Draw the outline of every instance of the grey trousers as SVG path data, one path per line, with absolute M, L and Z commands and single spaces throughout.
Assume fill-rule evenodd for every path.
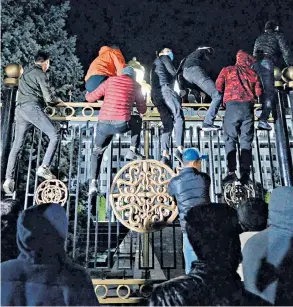
M 60 137 L 58 130 L 54 127 L 49 117 L 45 114 L 43 110 L 38 104 L 34 103 L 27 103 L 22 105 L 17 106 L 15 112 L 15 120 L 16 124 L 15 129 L 15 136 L 11 151 L 9 155 L 6 172 L 6 179 L 13 179 L 14 175 L 17 158 L 23 147 L 24 142 L 26 134 L 31 127 L 35 126 L 43 132 L 49 137 L 50 141 L 44 157 L 42 165 L 50 166 L 56 149 L 59 141 Z
M 241 174 L 246 173 L 250 173 L 250 167 L 252 164 L 252 144 L 254 136 L 254 125 L 253 104 L 250 102 L 241 102 L 231 101 L 226 103 L 226 109 L 223 127 L 224 129 L 225 151 L 226 151 L 228 168 L 229 172 L 233 172 L 236 171 L 237 165 L 236 159 L 238 136 L 240 143 L 240 170 Z

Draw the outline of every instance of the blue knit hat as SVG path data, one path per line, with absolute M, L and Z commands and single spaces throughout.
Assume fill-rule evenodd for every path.
M 200 155 L 200 154 L 197 150 L 193 148 L 189 148 L 189 149 L 184 150 L 183 155 L 183 162 L 188 162 L 202 160 L 207 160 L 208 156 L 206 155 Z
M 134 67 L 128 66 L 127 66 L 122 69 L 122 73 L 120 74 L 125 75 L 127 75 L 133 79 L 134 81 L 136 78 L 136 74 L 134 69 L 132 68 Z

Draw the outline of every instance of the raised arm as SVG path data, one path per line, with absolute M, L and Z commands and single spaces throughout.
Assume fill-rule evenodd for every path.
M 286 65 L 290 66 L 293 65 L 293 55 L 290 49 L 289 45 L 284 36 L 281 32 L 278 36 L 278 41 L 281 52 L 283 57 L 286 64 Z
M 123 68 L 127 65 L 126 64 L 123 54 L 122 56 L 122 53 L 112 53 L 111 55 L 114 62 L 114 63 L 116 70 L 117 75 L 120 76 Z
M 50 104 L 57 104 L 62 101 L 62 100 L 56 97 L 52 92 L 47 75 L 45 73 L 41 72 L 37 77 L 37 82 L 38 82 L 42 92 L 45 103 Z

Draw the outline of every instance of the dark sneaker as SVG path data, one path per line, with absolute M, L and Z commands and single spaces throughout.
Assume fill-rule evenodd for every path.
M 41 177 L 47 180 L 51 180 L 56 179 L 56 176 L 52 174 L 49 168 L 44 166 L 40 166 L 37 171 L 37 176 Z
M 212 124 L 213 125 L 211 125 L 204 123 L 203 122 L 202 129 L 204 131 L 216 131 L 220 129 L 220 126 Z
M 243 173 L 240 179 L 241 184 L 244 185 L 250 183 L 251 181 L 249 174 L 250 173 Z
M 229 182 L 233 182 L 238 181 L 238 178 L 236 174 L 234 173 L 230 174 L 229 174 L 222 180 L 224 184 Z
M 140 152 L 135 151 L 135 152 L 131 150 L 128 150 L 128 151 L 125 157 L 127 161 L 128 160 L 140 160 L 144 159 L 144 156 L 139 153 Z
M 182 155 L 182 153 L 178 150 L 180 149 L 177 149 L 174 154 L 175 157 L 179 162 L 183 164 Z
M 165 156 L 162 157 L 160 162 L 166 165 L 171 168 L 173 167 L 171 167 L 171 163 L 170 159 Z
M 259 121 L 258 125 L 258 129 L 261 130 L 268 130 L 268 131 L 272 130 L 272 127 L 267 123 L 269 122 L 263 121 Z
M 10 179 L 6 179 L 3 185 L 3 189 L 6 194 L 12 194 L 14 191 L 15 184 L 14 180 Z
M 89 185 L 89 195 L 93 195 L 98 193 L 98 187 L 97 180 L 91 180 L 90 184 Z

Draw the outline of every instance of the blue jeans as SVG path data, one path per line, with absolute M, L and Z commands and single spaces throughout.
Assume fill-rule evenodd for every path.
M 188 274 L 189 274 L 191 270 L 191 266 L 193 261 L 197 261 L 198 259 L 188 239 L 187 234 L 188 233 L 183 233 L 183 250 L 185 262 L 185 273 Z
M 262 104 L 262 108 L 263 108 L 260 118 L 260 120 L 265 121 L 267 121 L 271 112 L 273 108 L 275 96 L 274 79 L 274 62 L 268 59 L 264 59 L 254 64 L 254 66 L 253 67 L 259 76 L 263 89 L 263 93 L 260 98 L 260 100 Z
M 204 92 L 212 98 L 211 104 L 207 112 L 204 122 L 209 125 L 212 125 L 215 118 L 222 102 L 222 95 L 218 91 L 213 81 L 207 74 L 205 70 L 201 67 L 197 66 L 192 66 L 194 67 L 185 68 L 183 72 L 183 77 L 190 83 L 194 84 L 200 88 Z
M 106 76 L 98 75 L 92 75 L 86 82 L 85 87 L 87 91 L 87 92 L 91 92 L 98 88 L 100 84 L 106 80 L 107 78 Z

